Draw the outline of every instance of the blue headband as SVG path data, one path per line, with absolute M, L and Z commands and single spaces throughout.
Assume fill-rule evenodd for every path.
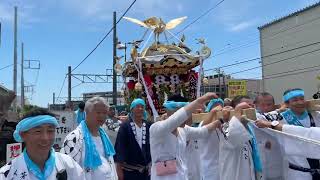
M 185 106 L 190 103 L 186 102 L 179 102 L 171 101 L 167 101 L 162 105 L 168 110 L 175 110 Z
M 137 106 L 138 105 L 142 105 L 144 108 L 144 116 L 143 114 L 145 121 L 147 118 L 147 113 L 145 109 L 146 109 L 146 105 L 144 100 L 139 98 L 134 100 L 133 100 L 130 106 L 130 110 L 131 110 Z
M 131 110 L 137 106 L 137 105 L 141 105 L 145 107 L 144 108 L 146 107 L 145 101 L 142 99 L 138 98 L 138 99 L 133 100 L 130 106 L 130 110 Z
M 23 140 L 21 136 L 20 137 L 20 132 L 24 132 L 29 130 L 35 127 L 39 126 L 43 124 L 51 124 L 57 127 L 58 125 L 58 123 L 55 117 L 48 115 L 37 115 L 39 116 L 29 117 L 24 119 L 20 121 L 17 125 L 13 135 L 15 140 L 18 142 L 23 142 Z
M 210 100 L 210 101 L 206 108 L 205 112 L 210 112 L 213 107 L 218 104 L 222 105 L 223 107 L 224 105 L 224 101 L 220 98 L 216 98 L 218 99 L 214 99 Z
M 291 91 L 285 94 L 283 97 L 284 102 L 286 102 L 293 98 L 298 97 L 302 97 L 300 96 L 304 97 L 304 91 L 302 90 L 294 90 L 292 91 Z

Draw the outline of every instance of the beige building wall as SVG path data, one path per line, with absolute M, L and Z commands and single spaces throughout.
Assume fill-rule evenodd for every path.
M 231 81 L 238 80 L 240 81 L 245 80 L 247 83 L 247 95 L 248 95 L 252 98 L 254 98 L 258 93 L 262 92 L 262 89 L 261 84 L 262 84 L 260 79 L 231 79 L 225 78 L 225 85 L 228 86 L 228 82 Z M 218 86 L 219 84 L 219 78 L 214 78 L 210 79 L 209 77 L 208 81 L 208 85 L 205 87 L 212 86 Z M 206 92 L 209 90 L 214 91 L 214 88 L 205 88 L 205 92 L 202 92 L 202 94 Z M 220 82 L 222 89 L 223 91 L 223 77 L 220 78 Z
M 259 28 L 260 32 L 260 41 L 262 62 L 262 66 L 263 83 L 262 81 L 263 90 L 268 92 L 275 96 L 276 103 L 282 102 L 282 95 L 285 90 L 289 88 L 301 88 L 305 90 L 306 98 L 308 99 L 312 98 L 312 95 L 318 91 L 319 80 L 315 77 L 320 74 L 320 2 L 318 4 L 300 11 L 292 14 L 279 20 L 266 25 Z M 295 48 L 296 50 L 288 51 Z

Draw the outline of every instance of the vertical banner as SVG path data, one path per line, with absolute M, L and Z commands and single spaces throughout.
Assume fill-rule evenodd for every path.
M 201 78 L 197 76 L 199 75 L 198 74 L 193 72 L 190 72 L 188 79 L 189 85 L 189 99 L 192 101 L 196 99 L 197 97 L 197 88 L 198 78 Z
M 22 143 L 14 143 L 12 144 L 7 144 L 6 151 L 6 163 L 10 162 L 13 159 L 19 156 L 22 152 Z
M 232 98 L 239 95 L 247 95 L 247 81 L 245 80 L 232 80 L 228 82 L 228 97 L 231 98 Z
M 77 124 L 75 118 L 75 113 L 72 111 L 52 111 L 56 116 L 59 125 L 60 126 L 56 127 L 56 136 L 54 144 L 54 147 L 58 152 L 62 146 L 64 140 L 67 135 L 77 127 Z

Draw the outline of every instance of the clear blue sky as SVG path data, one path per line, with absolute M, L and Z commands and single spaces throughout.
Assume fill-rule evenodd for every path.
M 21 42 L 25 43 L 25 59 L 36 59 L 41 61 L 41 68 L 37 82 L 37 71 L 25 70 L 26 85 L 36 83 L 34 94 L 28 93 L 26 95 L 31 103 L 45 107 L 52 102 L 52 92 L 58 94 L 66 73 L 68 65 L 75 67 L 95 46 L 111 27 L 112 23 L 112 12 L 117 11 L 119 17 L 132 1 L 122 0 L 30 0 L 0 0 L 0 20 L 2 24 L 2 41 L 0 49 L 0 69 L 13 63 L 13 24 L 14 6 L 18 6 L 18 61 L 21 62 Z M 226 51 L 222 54 L 209 59 L 205 63 L 205 69 L 212 68 L 260 56 L 259 41 L 259 34 L 257 27 L 273 20 L 289 14 L 316 2 L 316 0 L 270 0 L 266 1 L 244 0 L 225 0 L 222 4 L 184 31 L 187 42 L 195 51 L 198 47 L 194 38 L 204 37 L 207 41 L 208 46 L 212 49 L 214 55 Z M 172 32 L 176 32 L 192 21 L 205 11 L 214 6 L 220 0 L 137 0 L 136 4 L 132 7 L 127 16 L 143 20 L 151 16 L 162 17 L 165 21 L 182 16 L 188 16 L 187 20 Z M 94 53 L 77 69 L 74 73 L 105 73 L 105 69 L 112 68 L 112 34 L 111 34 Z M 118 38 L 124 42 L 140 39 L 144 32 L 143 28 L 123 20 L 118 24 Z M 112 90 L 112 84 L 82 84 L 72 90 L 73 96 L 80 97 L 84 92 L 105 91 Z M 13 66 L 0 71 L 0 83 L 12 90 L 13 86 Z M 227 74 L 259 65 L 259 60 L 234 67 L 223 69 Z M 260 68 L 255 70 L 233 75 L 240 78 L 253 78 L 261 76 Z M 67 97 L 67 83 L 65 83 L 61 96 Z M 20 88 L 20 66 L 18 72 L 18 88 Z M 78 80 L 73 80 L 73 85 L 79 84 Z

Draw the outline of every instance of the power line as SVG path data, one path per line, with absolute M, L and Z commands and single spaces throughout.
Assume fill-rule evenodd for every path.
M 80 83 L 72 87 L 71 89 L 73 89 L 81 85 L 82 84 L 83 84 L 81 81 Z
M 301 71 L 302 70 L 312 69 L 313 68 L 320 67 L 320 65 L 318 65 L 314 66 L 308 67 L 297 69 L 286 71 L 281 72 L 277 73 L 274 73 L 269 75 L 263 78 L 266 79 L 270 79 L 278 77 L 284 77 L 292 75 L 301 74 L 306 72 L 310 72 L 318 70 L 320 70 L 320 69 L 317 69 L 305 71 Z M 257 76 L 255 77 L 250 78 L 253 79 L 261 78 L 261 76 Z M 296 72 L 294 71 L 300 71 L 302 72 Z M 295 73 L 289 73 L 291 72 L 295 72 Z M 280 75 L 280 76 L 274 76 L 276 75 Z M 288 73 L 290 74 L 285 74 Z M 281 75 L 279 74 L 283 74 Z
M 286 72 L 282 72 L 278 74 L 284 74 L 284 75 L 272 76 L 270 76 L 263 79 L 271 79 L 279 77 L 284 77 L 293 75 L 302 74 L 307 72 L 311 72 L 315 71 L 320 70 L 320 68 L 310 70 L 306 70 L 307 69 L 310 69 L 315 67 L 319 67 L 320 65 L 316 66 L 310 67 L 300 69 L 300 70 L 304 70 L 306 71 L 303 71 L 297 72 L 286 74 L 283 73 L 291 72 L 296 71 L 298 70 L 291 70 Z
M 249 47 L 253 45 L 256 45 L 254 44 L 260 40 L 258 39 L 256 39 L 251 42 L 245 43 L 247 44 L 242 44 L 236 47 L 230 49 L 226 49 L 220 52 L 218 50 L 216 55 L 215 53 L 212 57 L 216 57 L 223 54 L 227 53 L 227 52 L 239 50 L 239 49 Z
M 66 79 L 67 79 L 67 75 L 66 74 L 63 82 L 59 93 L 57 98 L 56 99 L 57 101 L 60 96 L 65 83 Z
M 231 47 L 233 47 L 239 44 L 239 45 L 246 44 L 247 44 L 247 41 L 248 43 L 251 39 L 251 37 L 254 37 L 254 40 L 260 39 L 255 36 L 259 36 L 260 35 L 256 33 L 258 32 L 253 32 L 255 33 L 251 33 L 247 36 L 246 36 L 245 40 L 242 41 L 238 39 L 236 43 L 234 42 L 236 41 L 231 40 L 231 39 L 227 41 L 226 42 L 227 45 L 224 46 L 224 48 L 218 49 L 217 52 L 221 52 L 226 50 Z M 248 40 L 249 38 L 250 40 Z
M 36 85 L 38 81 L 39 73 L 40 70 L 38 68 L 35 80 L 35 83 L 34 84 Z
M 221 66 L 216 68 L 213 68 L 209 69 L 203 71 L 206 71 L 204 72 L 209 71 L 220 68 L 228 67 L 241 64 L 257 60 L 270 57 L 273 56 L 281 54 L 292 51 L 303 48 L 315 45 L 320 44 L 320 41 L 319 41 L 317 42 L 316 42 L 305 45 L 290 49 L 267 55 L 260 57 L 255 58 L 246 60 L 231 64 Z M 259 67 L 255 67 L 257 68 L 261 67 L 260 65 Z M 273 64 L 275 63 L 274 61 Z M 280 60 L 279 62 L 281 62 Z M 276 62 L 277 64 L 277 61 Z
M 270 77 L 276 75 L 288 73 L 296 71 L 307 70 L 305 69 L 310 69 L 318 67 L 320 67 L 320 65 L 316 65 L 316 66 L 305 67 L 303 68 L 297 69 L 286 71 L 285 72 L 275 73 L 267 75 L 267 77 Z
M 319 51 L 320 51 L 320 49 L 318 49 L 304 53 L 291 57 L 283 59 L 276 61 L 266 64 L 265 64 L 262 66 L 258 66 L 251 68 L 235 72 L 231 73 L 230 74 L 230 75 L 235 74 L 236 74 L 248 71 L 262 67 L 263 67 L 274 64 L 285 61 L 298 57 L 313 53 Z
M 204 72 L 214 70 L 216 69 L 228 67 L 241 64 L 253 61 L 259 60 L 262 58 L 252 58 L 254 59 L 250 59 L 239 62 L 226 65 L 221 66 L 217 68 L 215 68 L 204 70 Z
M 91 54 L 95 51 L 108 36 L 113 30 L 114 29 L 114 25 L 100 41 L 90 53 L 70 72 L 72 72 L 78 68 Z M 119 23 L 126 14 L 131 8 L 134 4 L 135 4 L 136 0 L 134 0 L 131 4 L 122 15 L 116 23 L 116 25 Z
M 228 74 L 230 75 L 236 74 L 249 71 L 262 67 L 263 66 L 255 66 L 257 67 L 250 68 L 243 70 L 231 73 Z
M 5 69 L 14 65 L 15 64 L 11 64 L 9 65 L 8 65 L 4 67 L 0 68 L 0 70 L 1 70 Z
M 223 2 L 226 0 L 222 0 L 216 4 L 211 8 L 209 9 L 205 12 L 195 19 L 190 23 L 183 28 L 179 31 L 176 33 L 174 34 L 177 35 L 179 34 L 185 30 L 193 24 L 195 23 L 204 16 L 206 15 L 217 7 Z
M 320 19 L 320 15 L 319 17 L 314 18 L 308 21 L 307 21 L 304 23 L 291 27 L 281 30 L 264 38 L 261 38 L 261 40 L 265 40 L 270 39 L 279 34 L 286 31 L 293 29 L 295 29 L 303 25 L 305 25 L 309 23 L 313 22 Z M 247 44 L 240 45 L 237 47 L 235 47 L 231 49 L 222 51 L 221 53 L 218 53 L 215 55 L 211 57 L 215 57 L 226 53 L 232 51 L 232 52 L 238 50 L 242 48 L 246 48 L 251 46 L 255 44 L 255 43 L 259 41 L 259 38 L 255 40 L 247 43 Z M 304 30 L 306 29 L 301 29 L 301 30 L 293 32 L 294 33 L 296 33 Z M 249 37 L 252 36 L 251 34 Z M 225 49 L 224 47 L 223 49 Z

